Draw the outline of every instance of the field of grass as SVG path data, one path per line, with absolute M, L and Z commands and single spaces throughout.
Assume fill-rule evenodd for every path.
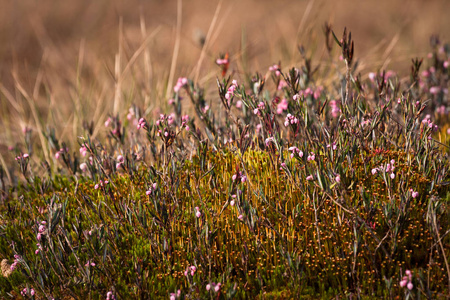
M 445 299 L 450 297 L 450 106 L 448 94 L 450 70 L 450 48 L 444 18 L 436 12 L 445 10 L 448 2 L 438 1 L 423 7 L 417 0 L 402 10 L 399 1 L 351 6 L 347 1 L 306 1 L 296 6 L 274 1 L 206 4 L 195 0 L 191 6 L 181 0 L 164 3 L 138 2 L 133 10 L 120 1 L 99 1 L 89 5 L 51 6 L 52 1 L 9 3 L 6 10 L 30 18 L 19 32 L 29 38 L 16 38 L 5 28 L 0 37 L 11 42 L 11 53 L 3 48 L 0 93 L 2 137 L 0 148 L 0 298 L 9 299 L 229 299 L 406 298 Z M 372 38 L 354 10 L 370 12 L 387 21 L 396 14 L 381 14 L 387 7 L 405 18 L 385 41 L 373 37 L 396 26 L 373 22 Z M 421 30 L 414 28 L 410 20 L 420 12 L 425 18 Z M 199 8 L 208 18 L 195 22 Z M 26 52 L 36 46 L 38 54 Z M 350 16 L 341 27 L 342 16 Z

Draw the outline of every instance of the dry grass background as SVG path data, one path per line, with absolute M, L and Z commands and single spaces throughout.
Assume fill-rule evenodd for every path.
M 149 112 L 157 112 L 157 107 L 166 105 L 167 93 L 178 76 L 198 77 L 199 81 L 214 88 L 213 79 L 220 74 L 213 61 L 220 53 L 229 52 L 232 58 L 231 70 L 241 70 L 245 67 L 252 71 L 265 72 L 272 63 L 282 61 L 282 66 L 289 67 L 302 63 L 296 45 L 301 44 L 314 53 L 317 59 L 326 58 L 322 28 L 325 22 L 330 22 L 339 36 L 346 25 L 355 40 L 355 57 L 361 61 L 360 71 L 363 75 L 369 71 L 394 68 L 406 75 L 411 57 L 425 57 L 429 47 L 429 35 L 438 34 L 444 42 L 450 39 L 450 1 L 441 0 L 431 1 L 418 0 L 402 1 L 311 0 L 307 1 L 280 0 L 214 1 L 208 0 L 176 1 L 100 0 L 92 1 L 84 0 L 70 1 L 33 0 L 13 1 L 1 0 L 0 21 L 0 127 L 0 157 L 3 164 L 13 157 L 5 154 L 8 146 L 23 145 L 22 127 L 32 128 L 34 139 L 43 141 L 43 136 L 39 133 L 47 126 L 56 127 L 57 137 L 62 137 L 72 145 L 76 143 L 75 137 L 82 134 L 82 120 L 95 121 L 97 134 L 109 113 L 125 113 L 132 102 L 147 108 Z M 200 38 L 208 36 L 201 62 L 202 50 Z M 51 152 L 43 146 L 48 160 Z

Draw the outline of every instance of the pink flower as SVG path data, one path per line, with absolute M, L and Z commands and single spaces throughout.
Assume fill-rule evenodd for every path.
M 211 288 L 211 285 L 209 284 L 206 285 L 206 289 L 208 292 Z
M 313 176 L 311 175 L 310 175 L 306 177 L 306 180 L 310 181 L 313 180 Z
M 201 213 L 198 209 L 195 214 L 196 217 L 199 218 L 201 217 Z
M 43 225 L 40 225 L 38 229 L 39 233 L 43 233 L 46 229 L 47 228 Z
M 283 98 L 279 104 L 277 106 L 277 114 L 281 114 L 283 111 L 287 110 L 288 106 L 288 100 L 287 102 L 286 98 Z
M 81 163 L 80 166 L 80 168 L 83 172 L 87 170 L 87 164 L 85 163 Z
M 335 181 L 338 183 L 341 181 L 340 176 L 341 175 L 337 175 L 335 178 Z
M 395 174 L 393 173 L 391 173 L 390 176 L 391 179 L 394 179 L 395 178 Z
M 238 217 L 239 220 L 242 221 L 244 217 L 243 216 L 241 213 Z
M 220 290 L 221 284 L 222 283 L 217 283 L 215 287 L 214 286 L 214 291 L 217 292 Z
M 405 279 L 404 279 L 400 281 L 400 285 L 401 287 L 405 287 L 408 281 Z
M 174 87 L 174 92 L 177 93 L 178 93 L 181 88 L 187 85 L 188 81 L 187 78 L 183 77 L 179 77 L 181 78 L 178 78 L 176 85 Z
M 434 95 L 439 93 L 441 89 L 440 88 L 439 86 L 433 86 L 435 87 L 431 87 L 429 90 L 431 94 L 435 94 Z
M 87 152 L 87 148 L 83 145 L 84 146 L 80 147 L 79 151 L 80 153 L 83 157 L 86 156 Z
M 144 127 L 146 123 L 145 119 L 144 118 L 140 118 L 138 122 L 137 129 L 144 128 Z
M 235 204 L 235 200 L 231 200 L 230 203 L 231 206 L 234 206 Z
M 410 290 L 414 289 L 413 288 L 413 286 L 412 282 L 410 282 L 407 284 L 407 288 Z

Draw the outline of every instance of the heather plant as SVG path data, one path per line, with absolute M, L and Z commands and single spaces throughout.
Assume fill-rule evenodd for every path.
M 327 24 L 324 29 L 330 60 L 315 63 L 303 46 L 298 47 L 304 64 L 286 69 L 279 62 L 270 66 L 265 74 L 228 74 L 230 62 L 228 54 L 218 57 L 217 94 L 210 98 L 203 87 L 192 79 L 180 77 L 170 92 L 166 110 L 155 116 L 136 104 L 121 113 L 106 117 L 102 136 L 93 138 L 93 127 L 85 122 L 85 134 L 78 138 L 79 148 L 71 149 L 49 127 L 39 147 L 52 151 L 51 161 L 32 141 L 29 130 L 25 130 L 26 147 L 11 150 L 16 162 L 14 176 L 22 176 L 21 180 L 6 180 L 3 167 L 0 171 L 1 186 L 0 255 L 1 262 L 0 295 L 5 298 L 56 299 L 76 298 L 141 299 L 167 298 L 171 299 L 292 298 L 348 297 L 369 298 L 447 298 L 450 294 L 450 224 L 449 103 L 448 99 L 450 48 L 434 36 L 431 40 L 432 51 L 425 61 L 414 58 L 409 78 L 403 78 L 391 71 L 376 70 L 366 76 L 359 74 L 351 34 L 345 30 L 340 40 Z

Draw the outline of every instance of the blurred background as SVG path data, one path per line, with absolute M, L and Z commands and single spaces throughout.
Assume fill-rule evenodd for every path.
M 108 114 L 126 114 L 132 102 L 138 104 L 149 113 L 165 106 L 173 85 L 178 76 L 191 77 L 216 93 L 214 79 L 221 74 L 214 60 L 227 51 L 231 58 L 230 70 L 237 76 L 242 70 L 266 72 L 269 66 L 280 61 L 283 69 L 301 65 L 302 60 L 297 47 L 303 45 L 316 64 L 328 58 L 323 31 L 325 22 L 330 23 L 337 36 L 341 37 L 344 27 L 351 31 L 355 46 L 355 58 L 360 62 L 358 72 L 365 76 L 371 71 L 394 69 L 401 75 L 408 77 L 411 59 L 425 57 L 430 49 L 429 40 L 432 34 L 438 35 L 442 41 L 448 42 L 450 37 L 450 1 L 440 0 L 380 0 L 376 1 L 338 0 L 228 0 L 224 1 L 212 0 L 94 0 L 61 1 L 49 0 L 27 0 L 15 1 L 1 0 L 0 21 L 0 126 L 4 129 L 0 134 L 0 150 L 20 143 L 23 128 L 28 128 L 41 138 L 47 126 L 55 128 L 57 134 L 76 144 L 76 136 L 82 135 L 82 121 L 93 121 L 96 129 L 103 124 Z M 333 55 L 339 56 L 338 48 L 334 46 Z
M 300 59 L 296 45 L 303 44 L 307 49 L 312 48 L 322 51 L 324 44 L 322 29 L 325 22 L 330 23 L 339 38 L 345 25 L 351 32 L 355 41 L 356 58 L 371 64 L 392 67 L 399 62 L 404 65 L 414 56 L 424 56 L 429 49 L 428 44 L 430 34 L 438 34 L 442 40 L 448 40 L 450 29 L 450 1 L 398 0 L 357 1 L 353 0 L 255 0 L 223 1 L 219 7 L 219 1 L 205 0 L 182 1 L 180 45 L 177 67 L 179 71 L 186 71 L 197 63 L 201 49 L 201 42 L 206 36 L 214 18 L 215 22 L 208 49 L 209 62 L 223 52 L 238 56 L 243 46 L 247 47 L 248 58 L 253 68 L 266 68 L 269 64 L 282 60 L 284 64 L 294 63 Z M 130 56 L 143 42 L 142 24 L 147 35 L 157 30 L 147 47 L 151 55 L 152 64 L 170 66 L 176 37 L 177 15 L 177 0 L 95 0 L 60 1 L 48 0 L 30 0 L 12 1 L 2 0 L 0 15 L 0 37 L 1 81 L 8 87 L 13 81 L 11 70 L 31 81 L 39 68 L 48 68 L 59 71 L 76 66 L 82 46 L 86 63 L 98 62 L 105 67 L 112 67 L 119 49 L 119 27 L 122 21 L 124 55 Z M 244 36 L 247 45 L 242 45 Z M 219 9 L 215 19 L 215 11 Z

